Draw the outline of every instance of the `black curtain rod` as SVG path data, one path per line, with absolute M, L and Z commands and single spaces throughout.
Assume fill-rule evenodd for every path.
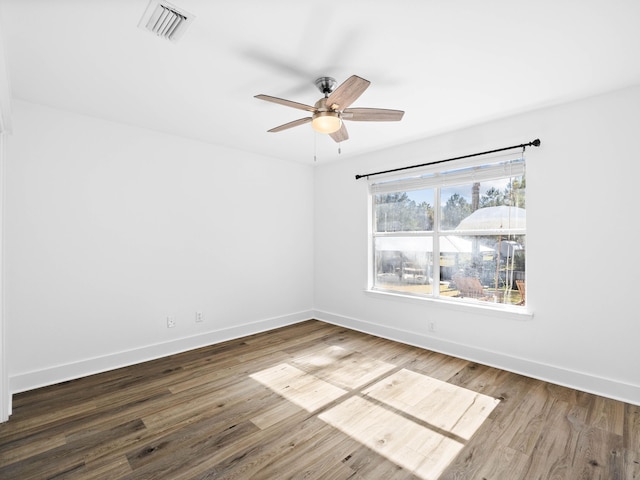
M 355 178 L 357 180 L 364 177 L 368 177 L 378 175 L 400 171 L 416 168 L 462 159 L 504 151 L 519 148 L 525 148 L 528 146 L 532 146 L 539 147 L 541 143 L 540 139 L 536 139 L 528 143 L 506 147 L 483 152 L 475 153 L 457 157 L 410 166 L 375 172 L 362 175 L 356 175 Z

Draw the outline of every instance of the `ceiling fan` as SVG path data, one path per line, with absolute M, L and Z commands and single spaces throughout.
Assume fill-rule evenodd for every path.
M 370 85 L 369 81 L 358 76 L 353 75 L 336 88 L 337 82 L 333 77 L 321 77 L 315 80 L 315 84 L 324 96 L 312 106 L 280 98 L 262 94 L 254 96 L 255 98 L 310 112 L 312 116 L 303 118 L 272 128 L 267 132 L 279 132 L 294 127 L 311 122 L 315 131 L 327 134 L 336 142 L 348 140 L 349 136 L 343 120 L 358 121 L 398 121 L 402 119 L 405 111 L 376 108 L 348 108 Z

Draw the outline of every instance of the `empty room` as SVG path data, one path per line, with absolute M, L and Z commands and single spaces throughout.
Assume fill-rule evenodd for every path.
M 0 0 L 0 479 L 139 479 L 621 480 L 640 479 L 640 328 L 636 295 L 638 290 L 636 140 L 640 131 L 640 3 L 631 0 L 450 2 L 358 0 L 329 4 L 296 1 L 114 0 Z

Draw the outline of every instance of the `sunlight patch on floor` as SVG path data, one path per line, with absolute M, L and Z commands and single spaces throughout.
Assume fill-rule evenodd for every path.
M 318 416 L 321 419 L 355 439 L 364 445 L 425 480 L 436 479 L 465 445 L 447 436 L 425 427 L 386 408 L 359 397 L 352 397 Z
M 393 369 L 394 365 L 369 357 L 358 352 L 354 352 L 338 346 L 331 346 L 311 354 L 297 357 L 292 363 L 322 379 L 344 388 L 354 389 L 367 384 Z
M 254 379 L 297 406 L 311 413 L 328 406 L 318 417 L 369 448 L 424 480 L 435 480 L 457 455 L 498 404 L 500 400 L 406 369 L 390 372 L 395 366 L 340 347 L 330 347 L 292 360 L 295 365 L 283 363 L 250 375 Z M 289 417 L 291 409 L 279 404 L 252 420 L 259 428 L 264 429 Z
M 500 401 L 489 396 L 408 370 L 403 369 L 379 382 L 363 391 L 366 395 L 385 403 L 431 425 L 467 440 L 472 436 Z
M 268 387 L 276 393 L 309 412 L 313 412 L 342 396 L 348 392 L 288 364 L 281 364 L 250 375 L 250 377 Z

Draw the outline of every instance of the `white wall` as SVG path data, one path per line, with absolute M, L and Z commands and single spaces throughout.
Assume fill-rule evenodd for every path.
M 309 318 L 317 318 L 638 404 L 640 395 L 637 305 L 636 301 L 638 258 L 634 251 L 637 181 L 632 175 L 618 173 L 639 161 L 633 142 L 640 128 L 640 86 L 593 98 L 488 123 L 381 152 L 313 167 L 280 161 L 16 101 L 13 106 L 13 134 L 7 138 L 5 245 L 7 352 L 11 388 L 14 392 Z M 367 264 L 367 181 L 354 179 L 355 174 L 419 163 L 528 141 L 540 137 L 543 146 L 528 151 L 528 302 L 535 313 L 531 320 L 453 310 L 428 301 L 403 301 L 365 293 Z M 178 325 L 174 330 L 165 327 L 166 315 L 175 315 Z M 196 309 L 205 312 L 205 323 L 194 322 Z M 437 332 L 427 332 L 427 320 L 436 320 Z
M 11 398 L 8 380 L 8 371 L 6 361 L 6 346 L 5 297 L 4 292 L 5 288 L 4 267 L 4 212 L 5 182 L 5 170 L 6 134 L 0 127 L 0 423 L 8 420 L 11 407 Z M 2 50 L 0 46 L 0 54 L 2 54 Z
M 13 105 L 13 133 L 8 139 L 6 169 L 6 303 L 8 363 L 11 390 L 15 392 L 266 329 L 309 318 L 312 306 L 313 276 L 313 167 L 264 157 L 17 101 Z M 165 317 L 174 315 L 178 326 L 168 330 Z M 204 323 L 195 323 L 195 311 L 204 312 Z
M 318 318 L 559 383 L 640 404 L 640 323 L 638 319 L 638 257 L 636 241 L 638 225 L 638 179 L 628 171 L 637 168 L 640 158 L 635 144 L 640 128 L 640 86 L 500 120 L 357 158 L 318 166 L 315 172 L 315 259 L 315 309 Z M 405 301 L 364 292 L 367 285 L 367 180 L 354 180 L 355 175 L 458 156 L 531 141 L 540 137 L 543 146 L 527 150 L 528 302 L 535 315 L 528 320 L 451 309 L 429 301 Z M 427 332 L 427 321 L 436 321 L 436 332 Z
M 0 422 L 7 421 L 9 409 L 9 391 L 6 361 L 6 348 L 4 310 L 4 248 L 3 244 L 4 238 L 4 205 L 5 177 L 4 173 L 5 153 L 5 137 L 11 130 L 11 94 L 7 69 L 3 37 L 0 33 Z

